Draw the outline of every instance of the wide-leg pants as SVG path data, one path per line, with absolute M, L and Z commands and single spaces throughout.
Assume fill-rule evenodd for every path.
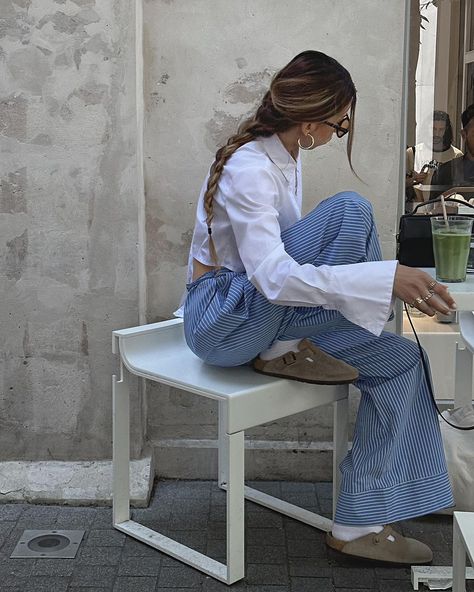
M 191 349 L 204 360 L 212 365 L 229 366 L 246 364 L 277 340 L 308 338 L 326 352 L 356 367 L 360 376 L 355 384 L 361 392 L 352 448 L 341 465 L 342 481 L 335 519 L 339 524 L 354 525 L 385 524 L 429 513 L 453 504 L 437 416 L 429 394 L 417 345 L 404 338 L 385 331 L 378 337 L 346 319 L 335 310 L 325 310 L 320 307 L 291 307 L 272 304 L 251 284 L 244 273 L 222 270 L 206 274 L 188 286 L 184 317 L 186 339 Z M 355 192 L 343 192 L 323 201 L 310 213 L 281 234 L 285 249 L 299 264 L 334 265 L 380 260 L 381 254 L 370 203 Z

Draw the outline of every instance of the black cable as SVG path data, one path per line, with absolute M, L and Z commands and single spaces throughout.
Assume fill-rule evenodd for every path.
M 456 429 L 467 431 L 474 429 L 474 426 L 466 427 L 458 426 L 448 421 L 442 414 L 439 409 L 434 395 L 431 377 L 429 370 L 428 370 L 423 350 L 409 313 L 408 308 L 406 303 L 404 303 L 404 307 L 410 324 L 418 346 L 426 380 L 431 398 L 435 408 L 438 414 L 447 424 Z

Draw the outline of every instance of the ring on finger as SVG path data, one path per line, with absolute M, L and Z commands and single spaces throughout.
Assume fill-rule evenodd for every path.
M 419 305 L 423 304 L 424 301 L 422 297 L 416 297 L 413 302 L 412 302 L 410 306 L 414 307 L 416 303 L 417 304 Z
M 422 298 L 423 301 L 426 302 L 434 295 L 434 291 L 430 290 L 427 295 Z
M 430 291 L 436 286 L 437 282 L 437 281 L 434 280 L 432 281 L 428 284 L 428 288 Z

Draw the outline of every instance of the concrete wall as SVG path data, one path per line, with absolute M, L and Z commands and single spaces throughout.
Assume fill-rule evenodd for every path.
M 0 460 L 69 460 L 110 458 L 110 374 L 115 366 L 110 353 L 111 329 L 137 324 L 142 296 L 138 284 L 141 203 L 137 160 L 135 23 L 134 0 L 3 0 L 0 15 L 0 181 L 0 319 L 3 343 L 0 370 Z M 373 201 L 386 256 L 392 256 L 396 221 L 402 45 L 403 3 L 377 0 L 331 2 L 327 0 L 258 0 L 238 2 L 227 0 L 144 0 L 146 231 L 147 321 L 170 317 L 184 286 L 186 260 L 199 188 L 217 147 L 234 131 L 242 116 L 253 111 L 275 71 L 302 49 L 321 49 L 341 60 L 351 71 L 359 91 L 357 135 L 354 150 L 354 166 L 368 185 L 361 184 L 348 169 L 344 141 L 334 140 L 329 146 L 304 155 L 305 210 L 330 193 L 349 188 L 361 191 Z M 134 384 L 134 454 L 139 454 L 146 435 L 156 454 L 159 475 L 211 476 L 215 463 L 216 406 L 176 390 L 147 386 L 147 405 L 142 405 Z M 305 462 L 304 452 L 313 451 L 322 461 L 311 466 L 330 467 L 326 443 L 330 436 L 330 410 L 262 426 L 249 434 L 257 440 L 250 465 L 260 477 L 287 476 L 315 478 Z
M 135 96 L 134 2 L 127 0 L 2 0 L 0 12 L 0 179 L 0 319 L 2 343 L 0 370 L 0 460 L 19 459 L 29 460 L 111 458 L 111 329 L 138 324 L 136 147 Z M 136 453 L 141 446 L 141 414 L 139 398 L 135 396 Z
M 356 137 L 354 147 L 354 167 L 367 184 L 360 183 L 351 173 L 345 155 L 345 142 L 334 138 L 330 145 L 303 155 L 305 211 L 326 196 L 345 189 L 356 189 L 373 201 L 385 256 L 393 258 L 396 221 L 401 97 L 404 3 L 378 0 L 351 1 L 309 0 L 249 0 L 242 2 L 220 1 L 157 0 L 145 2 L 145 137 L 148 315 L 149 321 L 169 317 L 177 305 L 184 283 L 186 261 L 199 189 L 217 148 L 235 129 L 242 116 L 253 111 L 267 87 L 273 73 L 304 49 L 320 49 L 340 60 L 351 72 L 358 90 Z M 216 434 L 216 406 L 211 402 L 201 401 L 172 389 L 152 387 L 148 388 L 148 435 L 158 454 L 157 471 L 162 474 L 197 476 L 213 472 L 215 455 L 209 442 Z M 256 429 L 252 435 L 260 441 L 270 440 L 269 449 L 274 451 L 281 442 L 292 441 L 285 448 L 298 449 L 329 437 L 330 414 L 318 412 Z M 279 468 L 263 471 L 264 476 L 282 475 L 293 470 L 294 457 L 283 459 Z

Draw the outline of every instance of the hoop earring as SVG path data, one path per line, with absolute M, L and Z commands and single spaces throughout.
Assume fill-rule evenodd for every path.
M 312 150 L 315 144 L 315 138 L 308 132 L 306 135 L 307 137 L 308 135 L 311 140 L 311 144 L 308 146 L 303 146 L 301 143 L 299 137 L 297 142 L 299 147 L 300 148 L 304 150 Z

